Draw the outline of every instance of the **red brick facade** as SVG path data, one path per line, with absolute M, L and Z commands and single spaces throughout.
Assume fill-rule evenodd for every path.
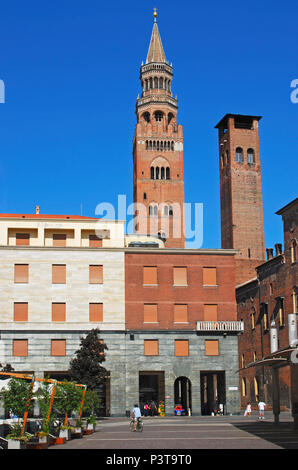
M 177 254 L 173 252 L 168 253 L 163 250 L 143 250 L 139 249 L 127 251 L 125 257 L 126 285 L 125 289 L 126 303 L 126 328 L 131 330 L 135 329 L 140 330 L 174 330 L 181 329 L 196 330 L 196 321 L 204 321 L 204 306 L 217 305 L 217 321 L 236 321 L 236 310 L 234 285 L 235 275 L 235 262 L 233 253 L 225 254 L 219 251 L 208 255 L 205 250 L 184 251 L 180 250 Z M 156 267 L 157 275 L 157 285 L 143 285 L 143 273 L 144 267 Z M 144 323 L 144 304 L 157 304 L 157 322 Z M 174 270 L 178 267 L 186 267 L 187 285 L 174 285 Z M 187 322 L 174 322 L 174 306 L 178 305 L 187 305 Z M 204 285 L 204 268 L 216 267 L 216 285 Z
M 138 203 L 142 206 L 136 208 L 138 217 L 135 231 L 140 234 L 159 235 L 166 240 L 166 247 L 184 247 L 185 242 L 184 229 L 184 182 L 183 159 L 183 135 L 182 126 L 177 124 L 177 100 L 173 98 L 171 88 L 173 72 L 171 67 L 166 60 L 158 30 L 157 23 L 154 23 L 146 64 L 141 67 L 140 77 L 142 86 L 142 95 L 137 101 L 136 108 L 137 122 L 133 144 L 134 178 L 134 203 Z
M 242 368 L 271 354 L 270 329 L 275 326 L 277 330 L 278 350 L 282 350 L 289 347 L 289 327 L 288 314 L 297 313 L 298 303 L 297 252 L 298 226 L 298 201 L 297 199 L 277 213 L 283 217 L 284 227 L 284 251 L 281 253 L 281 245 L 277 244 L 275 254 L 272 249 L 267 250 L 269 260 L 256 268 L 255 279 L 237 287 L 236 291 L 238 320 L 244 320 L 244 334 L 239 337 L 239 367 Z M 240 381 L 242 388 L 241 403 L 244 408 L 249 400 L 256 406 L 258 392 L 268 405 L 272 405 L 272 376 L 270 367 L 257 366 L 240 372 Z M 282 409 L 290 408 L 290 366 L 288 365 L 280 369 L 279 375 L 280 385 L 280 401 Z
M 221 230 L 222 248 L 233 248 L 239 250 L 236 258 L 246 261 L 237 265 L 236 279 L 237 285 L 253 277 L 255 273 L 254 268 L 265 259 L 264 231 L 260 159 L 258 127 L 259 116 L 231 115 L 227 114 L 217 125 L 219 132 L 220 185 L 221 217 Z

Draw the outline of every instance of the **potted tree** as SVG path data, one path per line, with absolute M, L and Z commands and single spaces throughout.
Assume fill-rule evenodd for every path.
M 79 411 L 80 404 L 82 399 L 82 390 L 78 387 L 72 382 L 65 381 L 57 385 L 54 403 L 55 409 L 57 409 L 60 414 L 65 414 L 64 425 L 60 429 L 59 437 L 68 439 L 71 437 L 82 437 L 81 423 L 77 423 L 78 427 L 72 428 L 74 427 L 70 426 L 68 421 L 73 412 Z
M 83 411 L 89 415 L 86 419 L 86 421 L 87 425 L 85 431 L 84 429 L 84 434 L 90 434 L 95 431 L 95 427 L 97 423 L 95 414 L 95 410 L 100 406 L 101 400 L 96 391 L 91 390 L 87 390 L 86 392 L 84 404 L 83 409 Z
M 42 416 L 41 428 L 35 435 L 38 439 L 38 443 L 36 447 L 40 449 L 49 447 L 49 439 L 50 429 L 51 425 L 56 418 L 55 414 L 50 412 L 50 405 L 51 399 L 52 385 L 47 382 L 43 382 L 39 387 L 35 393 L 35 396 L 38 402 L 40 410 L 41 418 Z
M 8 441 L 8 448 L 11 449 L 26 448 L 26 443 L 30 440 L 30 435 L 23 431 L 22 419 L 20 418 L 24 415 L 25 411 L 29 411 L 31 404 L 29 400 L 32 384 L 25 380 L 12 377 L 9 382 L 6 390 L 2 391 L 3 402 L 5 410 L 18 420 L 10 425 L 10 431 L 6 438 Z

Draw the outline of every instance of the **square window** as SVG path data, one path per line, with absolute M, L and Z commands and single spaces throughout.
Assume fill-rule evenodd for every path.
M 174 323 L 187 323 L 188 321 L 188 306 L 184 304 L 175 304 L 174 307 Z
M 66 245 L 66 234 L 53 234 L 53 246 L 60 247 L 65 247 Z
M 65 284 L 66 282 L 66 265 L 52 265 L 52 283 L 55 284 Z
M 216 305 L 204 305 L 204 321 L 217 321 L 218 319 L 218 306 Z
M 157 267 L 144 267 L 143 270 L 143 284 L 146 285 L 156 285 L 158 284 L 157 279 Z
M 29 265 L 27 264 L 15 264 L 14 269 L 14 283 L 28 283 L 29 271 Z
M 30 244 L 30 234 L 26 233 L 16 233 L 16 246 L 29 246 Z
M 52 340 L 51 343 L 51 355 L 54 356 L 66 356 L 66 340 L 62 339 L 58 340 Z
M 89 303 L 89 321 L 92 322 L 103 322 L 103 304 L 101 303 Z
M 157 356 L 159 355 L 158 348 L 158 340 L 144 340 L 144 355 L 147 356 Z
M 219 356 L 219 341 L 217 340 L 205 340 L 205 355 L 208 356 Z
M 175 356 L 182 357 L 190 356 L 189 355 L 189 341 L 187 340 L 175 340 Z
M 216 267 L 204 267 L 203 270 L 203 285 L 206 286 L 213 286 L 217 285 Z
M 52 321 L 60 321 L 65 322 L 66 320 L 66 304 L 64 303 L 52 303 Z
M 25 340 L 22 339 L 18 340 L 13 340 L 13 356 L 20 357 L 24 357 L 28 356 L 28 340 Z
M 158 321 L 158 317 L 157 304 L 144 304 L 144 320 L 145 324 L 146 322 L 150 323 L 154 322 L 154 323 Z
M 177 286 L 187 286 L 187 268 L 185 267 L 174 267 L 173 270 L 173 277 L 174 285 Z
M 27 322 L 28 320 L 28 303 L 21 303 L 18 302 L 14 303 L 14 321 L 23 321 Z
M 103 282 L 103 266 L 101 265 L 90 265 L 89 268 L 89 283 L 92 284 L 102 284 Z
M 90 234 L 89 237 L 89 247 L 96 248 L 102 247 L 102 239 L 97 237 L 97 235 L 95 234 Z

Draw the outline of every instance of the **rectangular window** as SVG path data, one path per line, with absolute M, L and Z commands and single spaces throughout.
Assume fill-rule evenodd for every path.
M 26 246 L 30 245 L 30 234 L 26 233 L 16 233 L 16 245 L 19 246 Z
M 268 305 L 266 304 L 262 304 L 261 307 L 262 314 L 263 320 L 263 324 L 264 332 L 267 332 L 269 328 L 269 320 L 268 309 Z
M 159 355 L 158 346 L 158 340 L 144 340 L 144 355 L 147 356 L 157 356 Z
M 175 356 L 180 357 L 184 357 L 189 356 L 189 341 L 187 340 L 175 340 Z
M 255 312 L 252 312 L 251 315 L 251 328 L 254 329 L 255 329 L 255 314 L 256 316 Z
M 174 323 L 187 323 L 188 321 L 188 306 L 185 304 L 175 304 L 174 307 Z
M 173 282 L 175 286 L 186 286 L 187 284 L 187 268 L 185 267 L 174 267 L 173 270 Z
M 214 305 L 208 304 L 209 305 L 204 305 L 204 321 L 217 321 L 218 319 L 218 305 Z
M 18 302 L 14 303 L 14 321 L 28 321 L 28 303 L 21 303 Z
M 15 264 L 14 267 L 14 283 L 28 283 L 29 273 L 29 265 L 27 264 Z
M 92 284 L 102 284 L 103 282 L 103 266 L 101 265 L 90 265 L 89 268 L 89 283 Z
M 144 323 L 154 323 L 158 322 L 158 313 L 157 304 L 144 304 Z
M 279 325 L 280 327 L 285 326 L 285 322 L 284 307 L 284 300 L 283 298 L 279 298 Z
M 21 357 L 25 357 L 28 356 L 28 340 L 13 340 L 13 356 Z
M 203 270 L 203 285 L 206 286 L 213 286 L 217 285 L 217 278 L 216 267 L 204 267 Z
M 66 356 L 66 340 L 61 339 L 59 340 L 51 340 L 51 355 L 54 356 Z
M 52 265 L 52 283 L 55 284 L 65 284 L 66 282 L 66 265 Z
M 97 237 L 97 235 L 95 234 L 90 234 L 89 237 L 89 247 L 96 248 L 102 247 L 102 239 Z
M 103 322 L 103 304 L 101 303 L 89 303 L 89 321 L 92 322 Z
M 53 234 L 53 246 L 60 247 L 65 247 L 66 245 L 66 234 Z
M 143 284 L 146 285 L 156 285 L 158 284 L 157 279 L 157 267 L 143 267 Z
M 219 341 L 217 340 L 205 340 L 205 355 L 208 356 L 219 356 Z
M 57 322 L 61 321 L 64 322 L 66 321 L 66 304 L 64 303 L 52 303 L 52 321 Z

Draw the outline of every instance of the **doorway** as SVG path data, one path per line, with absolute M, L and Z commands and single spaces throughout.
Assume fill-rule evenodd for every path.
M 224 413 L 226 401 L 225 386 L 225 371 L 217 372 L 211 372 L 201 372 L 200 376 L 201 396 L 201 415 L 210 415 L 216 412 L 222 405 Z
M 181 405 L 184 410 L 184 414 L 188 414 L 188 411 L 192 409 L 191 392 L 191 382 L 187 377 L 181 376 L 176 379 L 174 384 L 174 388 L 175 406 L 177 405 Z
M 149 403 L 155 402 L 157 406 L 162 400 L 163 404 L 165 400 L 165 388 L 164 371 L 139 371 L 139 402 L 141 410 L 143 410 L 145 403 L 151 404 Z

